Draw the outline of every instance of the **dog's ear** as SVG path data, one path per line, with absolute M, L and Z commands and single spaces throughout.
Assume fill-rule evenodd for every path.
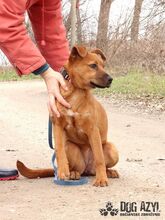
M 97 48 L 91 51 L 91 52 L 96 54 L 100 56 L 105 63 L 106 59 L 106 58 L 104 54 L 100 49 Z
M 86 47 L 82 46 L 75 45 L 72 49 L 71 52 L 69 59 L 71 61 L 75 59 L 76 58 L 78 57 L 76 56 L 83 58 L 87 55 L 88 51 Z

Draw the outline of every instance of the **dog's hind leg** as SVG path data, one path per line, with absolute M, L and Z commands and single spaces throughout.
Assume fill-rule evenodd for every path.
M 68 141 L 66 144 L 66 152 L 69 164 L 70 175 L 70 179 L 80 179 L 81 174 L 84 172 L 85 168 L 85 162 L 82 154 L 79 148 L 76 144 L 73 143 Z
M 114 144 L 113 144 L 109 142 L 107 142 L 107 143 L 103 145 L 104 159 L 105 157 L 106 170 L 108 178 L 118 178 L 119 176 L 118 172 L 116 170 L 110 169 L 111 167 L 115 166 L 115 163 L 116 165 L 119 159 L 118 151 L 117 150 Z

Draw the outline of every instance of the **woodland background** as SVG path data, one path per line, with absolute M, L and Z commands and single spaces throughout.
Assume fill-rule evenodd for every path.
M 165 0 L 134 0 L 134 6 L 131 10 L 126 8 L 124 12 L 121 11 L 115 23 L 111 21 L 112 6 L 116 0 L 101 0 L 98 18 L 93 16 L 88 17 L 88 7 L 85 11 L 83 5 L 87 2 L 84 0 L 77 0 L 77 42 L 79 43 L 86 44 L 91 47 L 97 47 L 103 50 L 108 59 L 108 65 L 112 68 L 116 70 L 116 72 L 124 72 L 131 68 L 141 69 L 159 74 L 163 74 L 165 71 Z M 64 21 L 68 35 L 68 39 L 70 39 L 70 28 L 71 12 L 70 12 L 64 16 Z M 68 7 L 69 1 L 64 1 L 64 8 Z M 92 21 L 98 29 L 93 28 Z
M 148 105 L 151 110 L 155 109 L 159 112 L 165 111 L 165 0 L 81 0 L 62 0 L 62 6 L 63 18 L 70 46 L 71 47 L 76 43 L 85 45 L 91 48 L 100 48 L 105 54 L 107 58 L 107 63 L 106 67 L 108 72 L 113 76 L 114 80 L 111 89 L 96 90 L 96 93 L 113 99 L 112 95 L 114 95 L 114 102 L 121 103 L 122 99 L 125 104 L 128 100 L 132 99 L 136 101 L 136 105 L 140 105 L 140 109 Z M 19 78 L 7 60 L 4 54 L 0 53 L 0 81 L 26 80 L 40 78 L 30 74 L 31 75 Z M 34 37 L 28 16 L 26 15 L 25 23 L 27 27 L 28 32 L 35 42 Z
M 76 2 L 76 26 L 74 30 L 76 43 L 83 44 L 92 47 L 97 47 L 103 50 L 107 57 L 107 65 L 117 74 L 125 74 L 131 68 L 159 74 L 165 74 L 165 0 L 131 0 L 135 3 L 132 9 L 125 7 L 124 11 L 120 10 L 114 23 L 111 17 L 112 12 L 112 7 L 115 1 L 122 1 L 120 0 L 102 0 L 95 5 L 95 1 L 89 0 L 62 0 L 63 10 L 63 16 L 69 42 L 71 43 L 71 36 L 73 37 L 73 33 L 71 34 L 71 22 L 73 18 L 72 9 L 71 5 L 73 1 Z M 1 70 L 5 70 L 8 65 L 8 61 L 2 53 L 0 59 Z M 30 23 L 27 17 L 26 23 L 29 33 L 33 36 Z M 91 13 L 91 6 L 95 7 L 98 12 L 97 15 Z

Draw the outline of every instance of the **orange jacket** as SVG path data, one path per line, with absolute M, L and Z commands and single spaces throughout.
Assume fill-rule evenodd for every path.
M 69 49 L 64 26 L 62 20 L 61 4 L 61 0 L 0 0 L 0 48 L 5 54 L 8 58 L 11 63 L 16 69 L 19 75 L 28 74 L 39 68 L 47 62 L 53 69 L 57 71 L 61 68 L 68 58 L 69 53 Z M 29 36 L 26 29 L 25 24 L 25 15 L 26 9 L 29 14 L 38 48 L 36 46 L 32 41 Z

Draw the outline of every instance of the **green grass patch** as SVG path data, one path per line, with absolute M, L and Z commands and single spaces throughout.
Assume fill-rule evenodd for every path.
M 0 81 L 16 81 L 25 80 L 40 79 L 40 76 L 36 76 L 33 74 L 31 74 L 24 76 L 21 77 L 17 75 L 17 73 L 13 71 L 6 71 L 4 72 L 0 72 Z
M 105 89 L 96 89 L 95 88 L 94 93 L 101 96 L 107 96 L 111 94 L 125 95 L 131 98 L 132 97 L 143 96 L 143 97 L 147 96 L 154 97 L 165 97 L 165 76 L 148 73 L 149 74 L 132 70 L 134 71 L 129 71 L 127 75 L 113 77 L 114 79 L 111 88 Z M 13 71 L 7 71 L 4 73 L 0 72 L 0 81 L 16 81 L 25 80 L 40 79 L 40 76 L 36 76 L 33 74 L 29 74 L 28 76 L 24 76 L 20 77 Z
M 102 90 L 100 89 L 96 89 L 96 94 L 104 96 L 106 96 L 109 94 L 122 94 L 130 96 L 128 97 L 147 96 L 155 97 L 156 96 L 161 97 L 165 97 L 165 76 L 153 74 L 145 74 L 140 72 L 130 71 L 127 75 L 123 76 L 114 77 L 114 79 L 111 88 L 106 89 Z

